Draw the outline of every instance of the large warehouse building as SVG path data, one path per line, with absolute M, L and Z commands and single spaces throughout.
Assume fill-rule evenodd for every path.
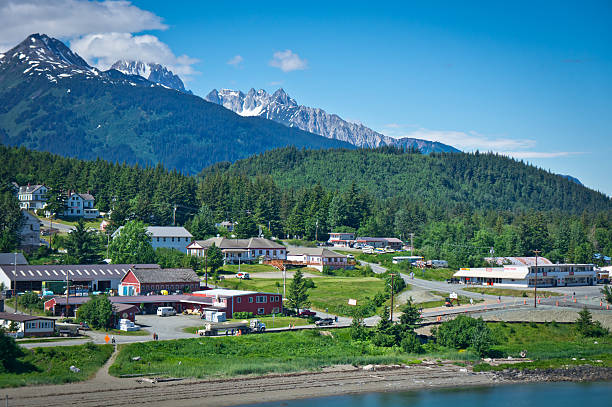
M 518 287 L 532 287 L 537 284 L 538 287 L 572 286 L 585 285 L 594 285 L 597 281 L 596 271 L 594 264 L 538 264 L 538 266 L 532 265 L 518 265 L 512 264 L 501 267 L 485 268 L 463 268 L 454 274 L 454 278 L 459 278 L 461 283 L 467 284 L 480 285 Z

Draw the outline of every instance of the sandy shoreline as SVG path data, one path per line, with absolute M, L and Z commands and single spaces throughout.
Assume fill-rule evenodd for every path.
M 526 375 L 495 373 L 473 373 L 469 367 L 465 368 L 448 363 L 442 364 L 429 362 L 418 365 L 387 367 L 375 370 L 365 370 L 351 366 L 338 366 L 317 372 L 306 372 L 213 380 L 197 380 L 193 379 L 154 383 L 143 382 L 136 379 L 120 379 L 103 374 L 98 375 L 90 381 L 72 384 L 5 389 L 0 389 L 0 399 L 9 394 L 9 406 L 52 407 L 59 406 L 102 407 L 135 405 L 192 407 L 199 406 L 229 406 L 309 398 L 376 392 L 418 391 L 430 389 L 479 387 L 515 383 L 567 380 L 577 381 L 590 380 L 612 380 L 612 370 L 587 367 L 583 370 L 554 372 L 542 372 Z

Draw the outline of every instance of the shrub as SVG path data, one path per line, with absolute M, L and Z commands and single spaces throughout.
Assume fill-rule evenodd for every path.
M 437 342 L 441 345 L 457 349 L 465 349 L 470 347 L 474 348 L 479 355 L 483 356 L 487 354 L 493 344 L 492 334 L 489 328 L 481 318 L 475 319 L 464 315 L 460 315 L 453 320 L 442 323 L 437 330 L 436 335 Z
M 410 334 L 406 334 L 402 340 L 400 345 L 403 351 L 407 353 L 423 353 L 424 350 L 420 341 L 416 335 L 412 333 L 408 333 Z
M 233 313 L 233 318 L 238 319 L 248 319 L 253 318 L 253 313 L 251 312 L 237 312 Z
M 588 337 L 598 337 L 607 335 L 610 332 L 604 327 L 603 327 L 599 321 L 592 321 L 592 315 L 588 309 L 585 306 L 582 311 L 579 312 L 579 316 L 575 323 L 576 330 L 583 336 Z

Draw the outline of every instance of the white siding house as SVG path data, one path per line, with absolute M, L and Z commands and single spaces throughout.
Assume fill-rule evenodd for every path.
M 97 218 L 99 215 L 99 211 L 94 208 L 94 198 L 90 193 L 84 194 L 76 193 L 72 193 L 68 198 L 66 202 L 66 209 L 63 216 L 76 217 L 82 217 L 88 219 Z
M 47 198 L 48 189 L 43 185 L 29 185 L 25 186 L 19 186 L 18 199 L 20 203 L 20 208 L 27 210 L 33 210 L 42 209 L 46 204 L 48 197 Z

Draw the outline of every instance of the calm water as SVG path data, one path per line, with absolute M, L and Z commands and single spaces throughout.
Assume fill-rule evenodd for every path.
M 540 383 L 536 384 L 505 385 L 463 390 L 434 390 L 394 393 L 372 393 L 357 395 L 328 397 L 311 399 L 258 404 L 257 407 L 270 407 L 274 406 L 301 407 L 313 406 L 320 407 L 388 407 L 402 406 L 419 407 L 547 407 L 612 407 L 612 383 Z

